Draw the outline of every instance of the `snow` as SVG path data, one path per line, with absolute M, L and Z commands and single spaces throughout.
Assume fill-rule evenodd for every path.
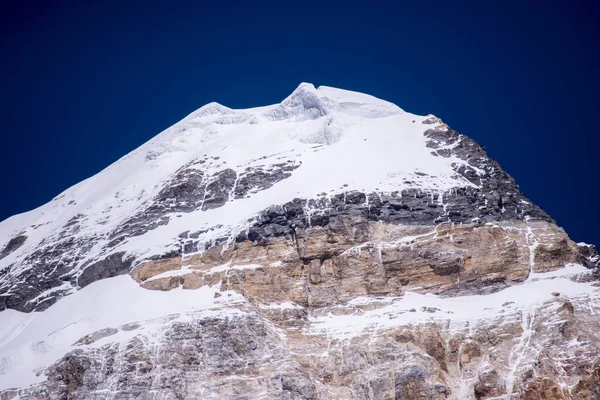
M 501 315 L 508 310 L 513 311 L 520 310 L 529 317 L 536 307 L 555 298 L 552 293 L 558 291 L 563 298 L 574 298 L 582 296 L 591 296 L 600 297 L 600 289 L 588 283 L 574 282 L 571 278 L 590 271 L 579 264 L 568 264 L 565 268 L 547 273 L 538 273 L 535 278 L 492 294 L 454 297 L 442 297 L 431 294 L 420 294 L 407 291 L 403 297 L 391 297 L 379 299 L 365 298 L 354 299 L 349 305 L 366 304 L 370 302 L 380 301 L 388 304 L 379 308 L 363 312 L 362 310 L 350 315 L 329 315 L 309 318 L 312 323 L 307 333 L 318 334 L 326 334 L 332 337 L 344 339 L 362 335 L 370 331 L 379 331 L 400 326 L 435 321 L 450 321 L 452 326 L 463 327 L 472 322 Z
M 211 275 L 216 273 L 223 272 L 227 273 L 227 271 L 232 270 L 253 270 L 263 268 L 271 267 L 275 267 L 280 264 L 274 263 L 267 265 L 253 264 L 233 265 L 230 263 L 226 263 L 211 268 L 206 270 L 195 270 L 204 275 Z M 157 279 L 170 276 L 174 276 L 183 275 L 195 271 L 194 269 L 184 269 L 173 271 L 169 271 L 155 276 L 149 279 L 150 280 Z
M 464 161 L 432 156 L 425 144 L 422 125 L 410 124 L 407 129 L 397 129 L 406 125 L 405 118 L 412 119 L 416 117 L 402 114 L 383 118 L 370 120 L 362 125 L 349 124 L 338 142 L 314 151 L 312 147 L 290 139 L 282 140 L 282 135 L 298 135 L 318 129 L 318 121 L 308 121 L 293 123 L 298 126 L 290 133 L 289 122 L 271 122 L 265 126 L 259 124 L 247 126 L 234 141 L 230 137 L 218 138 L 210 148 L 221 149 L 220 156 L 227 166 L 247 165 L 247 159 L 256 159 L 264 150 L 262 143 L 270 143 L 272 153 L 290 154 L 291 158 L 303 164 L 291 176 L 271 188 L 254 194 L 249 198 L 238 199 L 218 208 L 205 211 L 195 211 L 143 235 L 132 239 L 121 247 L 126 250 L 149 255 L 163 249 L 167 238 L 172 238 L 189 229 L 205 229 L 214 225 L 216 220 L 224 226 L 220 229 L 211 231 L 213 238 L 223 236 L 232 231 L 243 229 L 244 222 L 272 204 L 282 204 L 295 198 L 315 198 L 318 193 L 325 192 L 332 195 L 351 190 L 391 192 L 414 186 L 433 191 L 446 191 L 457 186 L 472 186 L 472 184 L 456 174 L 450 164 Z M 430 176 L 420 176 L 412 174 L 416 167 Z M 358 157 L 350 162 L 349 157 Z M 413 184 L 404 184 L 409 179 Z
M 291 176 L 268 189 L 228 203 L 217 209 L 191 212 L 184 218 L 172 218 L 169 224 L 122 243 L 110 252 L 125 251 L 143 257 L 163 253 L 167 243 L 175 243 L 177 235 L 186 230 L 223 226 L 206 234 L 205 241 L 244 229 L 248 220 L 272 204 L 282 204 L 297 197 L 312 198 L 323 192 L 333 195 L 352 190 L 386 192 L 417 188 L 433 193 L 442 193 L 453 188 L 473 185 L 453 170 L 466 162 L 457 158 L 434 157 L 427 146 L 424 131 L 436 126 L 421 124 L 427 117 L 410 114 L 390 103 L 365 94 L 322 86 L 318 88 L 306 83 L 301 85 L 281 103 L 270 106 L 239 110 L 231 109 L 217 103 L 207 104 L 94 176 L 70 188 L 42 207 L 0 222 L 0 249 L 18 232 L 28 237 L 24 245 L 0 261 L 0 269 L 14 263 L 10 275 L 29 267 L 23 260 L 44 239 L 51 244 L 67 222 L 77 215 L 81 215 L 79 231 L 73 234 L 75 239 L 86 238 L 95 242 L 95 246 L 80 261 L 78 267 L 99 256 L 102 249 L 108 242 L 107 236 L 125 220 L 144 208 L 178 169 L 192 161 L 203 158 L 209 160 L 201 166 L 209 175 L 230 167 L 239 173 L 252 166 L 279 164 L 288 160 L 301 165 Z
M 112 230 L 145 208 L 179 168 L 197 159 L 208 160 L 200 167 L 209 175 L 230 168 L 240 173 L 251 167 L 275 165 L 290 161 L 299 166 L 289 177 L 267 189 L 237 200 L 233 197 L 222 207 L 188 213 L 142 235 L 125 240 L 110 251 L 135 254 L 138 260 L 167 251 L 166 245 L 179 246 L 178 235 L 186 231 L 208 230 L 198 240 L 203 242 L 229 235 L 232 239 L 261 211 L 274 204 L 283 204 L 295 198 L 313 199 L 323 192 L 330 196 L 354 190 L 381 193 L 416 188 L 428 193 L 445 208 L 444 194 L 455 188 L 474 185 L 454 171 L 458 167 L 469 163 L 454 157 L 434 157 L 423 133 L 437 125 L 421 123 L 430 117 L 413 115 L 390 103 L 365 94 L 304 83 L 279 104 L 236 111 L 214 102 L 205 105 L 94 176 L 70 188 L 42 207 L 0 222 L 0 250 L 17 234 L 28 236 L 23 245 L 0 261 L 0 271 L 12 265 L 8 274 L 0 279 L 0 284 L 30 266 L 23 260 L 41 244 L 52 246 L 58 242 L 60 233 L 67 222 L 79 214 L 79 230 L 71 235 L 95 244 L 74 269 L 98 257 Z M 178 289 L 164 292 L 142 289 L 128 275 L 98 281 L 60 300 L 44 312 L 27 314 L 8 309 L 0 312 L 0 389 L 26 386 L 45 378 L 35 373 L 76 347 L 72 345 L 83 336 L 105 328 L 117 328 L 125 323 L 154 320 L 170 315 L 197 312 L 224 315 L 240 311 L 222 307 L 225 301 L 243 301 L 238 294 L 213 299 L 217 288 L 204 287 L 193 291 Z M 533 260 L 531 256 L 531 273 L 527 282 L 490 295 L 449 298 L 407 292 L 404 297 L 380 299 L 357 298 L 348 305 L 355 307 L 376 302 L 384 306 L 350 315 L 312 317 L 310 332 L 344 338 L 360 335 L 369 330 L 434 320 L 449 320 L 457 324 L 501 314 L 507 301 L 512 301 L 511 309 L 529 311 L 536 304 L 550 300 L 556 290 L 566 297 L 597 295 L 598 290 L 589 284 L 573 282 L 568 277 L 588 271 L 577 264 L 546 274 L 533 273 Z M 201 272 L 205 274 L 238 269 L 252 269 L 266 266 L 224 264 Z M 136 332 L 120 332 L 88 346 L 96 346 L 111 341 L 124 341 Z M 399 240 L 399 245 L 436 236 L 434 231 Z M 275 303 L 261 306 L 266 309 L 290 309 L 300 307 L 293 303 Z M 527 240 L 533 255 L 538 239 L 529 230 Z M 176 276 L 191 272 L 185 269 L 166 272 L 158 277 Z M 50 290 L 69 290 L 69 282 Z M 146 322 L 140 329 L 161 329 Z M 423 311 L 423 307 L 436 308 L 435 312 Z M 347 251 L 362 251 L 360 246 Z
M 265 305 L 266 304 L 261 304 L 259 307 L 262 309 L 274 310 L 293 309 L 303 309 L 303 307 L 295 303 L 291 302 L 283 302 L 281 303 L 273 303 Z
M 151 277 L 144 281 L 148 282 L 160 279 L 177 276 L 182 276 L 190 274 L 193 270 L 191 270 L 187 268 L 183 268 L 179 269 L 166 271 L 157 275 Z
M 128 276 L 120 276 L 95 282 L 71 295 L 63 298 L 44 312 L 23 313 L 9 309 L 0 312 L 0 391 L 12 387 L 23 387 L 45 379 L 43 373 L 36 377 L 36 372 L 56 361 L 69 351 L 81 347 L 72 345 L 86 335 L 105 328 L 115 328 L 128 323 L 153 320 L 176 314 L 183 316 L 187 313 L 196 312 L 219 315 L 223 317 L 242 312 L 233 308 L 222 308 L 227 304 L 243 301 L 241 295 L 228 291 L 225 296 L 214 299 L 215 288 L 203 287 L 197 290 L 176 289 L 166 292 L 145 290 Z M 141 330 L 129 332 L 122 331 L 108 338 L 89 345 L 93 347 L 105 344 L 107 339 L 111 342 L 126 340 Z M 152 326 L 142 323 L 142 328 L 160 329 L 161 324 L 159 320 Z
M 536 250 L 540 243 L 538 237 L 534 234 L 533 229 L 528 223 L 530 218 L 526 216 L 525 221 L 527 225 L 525 236 L 526 240 L 529 250 L 529 262 L 530 270 L 527 280 L 532 279 L 535 274 L 534 270 L 535 264 L 535 254 Z
M 521 325 L 522 333 L 516 346 L 513 348 L 509 357 L 509 371 L 506 380 L 506 387 L 507 399 L 511 399 L 513 392 L 515 374 L 521 364 L 525 359 L 525 357 L 529 344 L 534 333 L 533 326 L 535 319 L 535 310 L 530 310 L 526 309 L 521 312 Z

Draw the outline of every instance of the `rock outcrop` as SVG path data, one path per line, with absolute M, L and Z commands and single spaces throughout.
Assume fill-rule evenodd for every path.
M 236 111 L 215 103 L 207 105 L 96 176 L 63 193 L 45 207 L 0 223 L 0 400 L 67 399 L 159 400 L 188 399 L 375 399 L 439 400 L 600 399 L 600 284 L 600 259 L 594 246 L 573 242 L 552 218 L 526 198 L 514 180 L 473 141 L 432 116 L 419 117 L 367 95 L 304 84 L 279 105 Z

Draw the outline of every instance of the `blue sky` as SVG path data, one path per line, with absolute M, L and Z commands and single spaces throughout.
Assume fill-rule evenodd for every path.
M 40 206 L 70 186 L 92 175 L 204 104 L 213 100 L 234 108 L 278 103 L 303 81 L 365 92 L 395 103 L 409 112 L 437 115 L 455 129 L 476 139 L 516 179 L 524 193 L 556 219 L 575 240 L 600 244 L 597 177 L 599 172 L 597 118 L 600 114 L 600 58 L 597 5 L 590 1 L 414 2 L 215 2 L 149 1 L 142 3 L 109 1 L 38 1 L 6 3 L 0 17 L 0 112 L 3 144 L 1 178 L 0 219 Z

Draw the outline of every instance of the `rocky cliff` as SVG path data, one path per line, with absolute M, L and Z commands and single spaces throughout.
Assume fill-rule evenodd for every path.
M 451 129 L 437 117 L 412 115 L 389 103 L 360 93 L 303 84 L 278 105 L 236 111 L 215 103 L 206 105 L 95 176 L 67 190 L 45 206 L 0 223 L 0 399 L 530 399 L 600 399 L 599 257 L 593 245 L 575 244 L 555 222 L 523 195 L 514 180 L 471 139 Z

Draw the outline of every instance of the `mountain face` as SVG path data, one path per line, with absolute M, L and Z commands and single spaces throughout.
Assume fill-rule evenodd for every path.
M 98 174 L 70 188 L 44 206 L 0 222 L 0 399 L 139 399 L 600 399 L 600 258 L 592 245 L 574 243 L 552 219 L 523 195 L 514 180 L 471 139 L 455 131 L 434 116 L 416 116 L 373 96 L 303 83 L 280 104 L 238 111 L 215 103 L 204 106 Z

